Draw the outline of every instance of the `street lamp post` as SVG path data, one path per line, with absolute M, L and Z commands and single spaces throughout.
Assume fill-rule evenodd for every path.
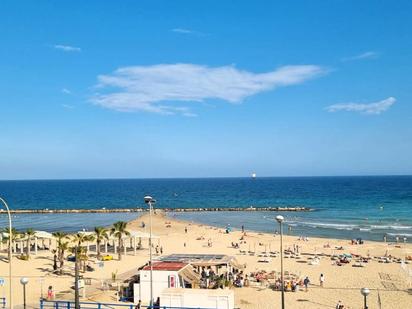
M 149 208 L 149 221 L 150 226 L 149 233 L 150 233 L 149 240 L 149 249 L 150 269 L 150 308 L 154 307 L 153 306 L 153 274 L 152 255 L 152 215 L 153 205 L 151 204 L 155 203 L 155 201 L 151 196 L 145 196 L 144 199 L 145 203 L 148 204 Z
M 23 308 L 26 309 L 26 286 L 29 281 L 28 278 L 24 277 L 23 276 L 20 280 L 21 285 L 22 283 L 23 289 Z
M 364 309 L 368 309 L 367 302 L 367 297 L 370 293 L 370 290 L 367 288 L 362 288 L 361 291 L 361 293 L 364 297 Z
M 13 308 L 12 295 L 12 241 L 13 237 L 12 232 L 12 224 L 10 211 L 8 206 L 6 202 L 3 198 L 0 197 L 0 200 L 6 209 L 7 210 L 9 225 L 9 238 L 8 249 L 9 269 L 9 308 L 11 309 Z
M 76 244 L 75 249 L 75 281 L 74 285 L 75 293 L 75 309 L 80 309 L 80 304 L 79 285 L 79 248 Z
M 284 289 L 283 262 L 283 237 L 282 224 L 284 220 L 284 217 L 280 215 L 276 216 L 276 221 L 279 223 L 280 227 L 280 249 L 281 269 L 281 308 L 283 309 L 285 308 L 284 295 Z

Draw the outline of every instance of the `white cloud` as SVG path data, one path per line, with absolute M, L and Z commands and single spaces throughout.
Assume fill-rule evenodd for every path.
M 72 93 L 69 89 L 65 88 L 62 88 L 61 92 L 62 90 L 62 93 L 67 94 L 71 94 Z
M 202 102 L 208 99 L 218 99 L 233 103 L 238 103 L 252 95 L 277 88 L 302 83 L 327 72 L 321 67 L 314 65 L 283 66 L 273 71 L 265 73 L 256 73 L 240 70 L 233 66 L 210 67 L 192 64 L 161 64 L 151 66 L 135 66 L 119 68 L 112 74 L 98 76 L 98 87 L 104 93 L 98 93 L 91 99 L 93 103 L 104 107 L 120 111 L 143 111 L 167 114 L 174 114 L 179 113 L 188 116 L 194 116 L 187 107 L 176 106 L 176 103 L 189 102 Z
M 66 109 L 74 109 L 74 106 L 73 105 L 65 104 L 61 104 L 62 107 Z
M 377 102 L 367 103 L 343 103 L 331 105 L 326 108 L 327 111 L 332 112 L 344 111 L 351 112 L 357 112 L 367 114 L 373 114 L 377 115 L 388 110 L 397 100 L 393 97 L 388 98 Z
M 350 57 L 343 58 L 342 61 L 349 61 L 360 60 L 371 59 L 375 59 L 379 57 L 380 53 L 379 53 L 375 51 L 369 51 Z
M 53 46 L 55 47 L 53 48 L 67 52 L 81 52 L 81 48 L 67 45 L 60 45 L 58 44 Z
M 183 34 L 191 34 L 195 32 L 193 31 L 188 29 L 182 28 L 175 28 L 170 31 Z

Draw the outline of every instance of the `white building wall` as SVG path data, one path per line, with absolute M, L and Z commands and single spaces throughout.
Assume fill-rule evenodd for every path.
M 160 306 L 176 307 L 197 308 L 220 309 L 234 309 L 234 294 L 233 290 L 226 289 L 222 290 L 196 289 L 164 289 L 160 297 Z
M 154 301 L 160 296 L 164 288 L 169 288 L 169 276 L 175 276 L 175 288 L 182 288 L 177 271 L 163 271 L 153 270 L 153 293 Z M 150 270 L 140 270 L 140 284 L 134 284 L 134 302 L 137 303 L 139 299 L 144 303 L 150 303 Z

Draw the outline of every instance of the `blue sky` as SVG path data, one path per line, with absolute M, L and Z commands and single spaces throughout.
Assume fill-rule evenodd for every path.
M 412 75 L 411 1 L 104 1 L 73 1 L 3 1 L 0 13 L 0 179 L 143 177 L 194 177 L 247 176 L 254 172 L 263 176 L 412 174 Z

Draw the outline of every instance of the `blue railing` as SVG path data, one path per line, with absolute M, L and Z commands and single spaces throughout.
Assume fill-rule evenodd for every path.
M 126 304 L 122 303 L 109 303 L 87 302 L 80 302 L 80 308 L 83 309 L 135 309 L 137 305 L 130 303 Z M 57 309 L 75 309 L 75 303 L 72 301 L 56 301 L 40 300 L 40 309 L 46 309 L 50 308 Z M 212 308 L 192 307 L 179 307 L 161 306 L 163 305 L 157 306 L 145 306 L 141 305 L 140 308 L 143 309 L 145 308 L 150 309 L 210 309 Z

